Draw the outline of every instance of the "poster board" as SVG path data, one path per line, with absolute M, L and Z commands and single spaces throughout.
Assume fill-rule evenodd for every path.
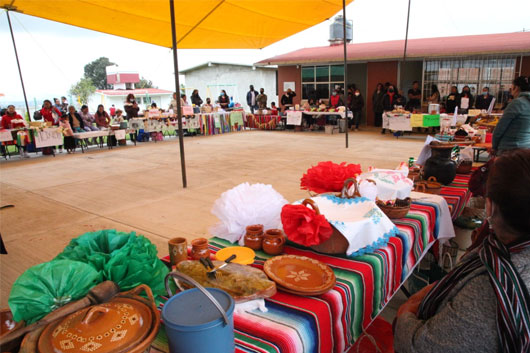
M 13 136 L 10 129 L 3 129 L 1 130 L 0 131 L 0 142 L 9 142 L 13 141 Z
M 37 130 L 34 135 L 36 148 L 50 147 L 55 146 L 59 146 L 63 145 L 63 135 L 61 131 L 57 128 L 46 128 L 42 130 Z
M 412 128 L 409 116 L 407 115 L 396 115 L 389 117 L 389 129 L 393 131 L 412 131 Z
M 200 128 L 199 115 L 195 115 L 191 117 L 188 117 L 186 120 L 187 123 L 186 124 L 187 128 L 194 129 L 198 129 Z
M 243 120 L 243 116 L 241 112 L 233 112 L 232 114 L 231 112 L 230 118 L 231 126 L 234 126 L 237 122 L 238 126 L 243 126 L 244 124 Z
M 194 115 L 193 107 L 191 106 L 182 106 L 182 114 L 183 116 L 187 116 Z
M 423 127 L 423 114 L 411 114 L 410 123 L 411 127 Z
M 301 125 L 302 121 L 302 112 L 300 111 L 292 111 L 288 110 L 287 113 L 286 125 Z
M 290 90 L 295 91 L 295 82 L 293 81 L 287 81 L 283 83 L 283 91 L 287 91 L 288 89 L 292 89 Z
M 440 115 L 429 115 L 427 114 L 423 116 L 423 127 L 436 127 L 440 126 Z
M 115 130 L 114 133 L 117 140 L 124 140 L 126 135 L 126 130 Z

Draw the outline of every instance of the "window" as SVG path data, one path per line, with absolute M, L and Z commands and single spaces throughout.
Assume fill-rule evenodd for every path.
M 474 97 L 481 92 L 483 87 L 489 87 L 491 93 L 496 99 L 498 103 L 502 103 L 506 101 L 513 80 L 515 76 L 515 70 L 516 56 L 484 56 L 482 57 L 468 57 L 430 60 L 425 60 L 424 83 L 424 101 L 428 101 L 431 94 L 431 87 L 433 84 L 437 85 L 442 99 L 449 94 L 451 86 L 457 86 L 460 93 L 465 85 L 469 86 L 471 92 Z
M 311 98 L 320 99 L 328 99 L 332 91 L 337 87 L 344 88 L 344 69 L 343 65 L 326 65 L 324 66 L 308 66 L 302 67 L 301 73 L 302 77 L 302 99 L 307 99 Z

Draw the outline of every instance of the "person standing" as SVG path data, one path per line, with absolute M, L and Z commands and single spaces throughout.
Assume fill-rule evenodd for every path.
M 420 110 L 421 112 L 421 91 L 419 87 L 419 83 L 418 81 L 414 81 L 411 89 L 409 89 L 408 94 L 408 103 L 406 106 L 406 110 L 413 112 L 415 110 Z
M 383 108 L 384 112 L 391 111 L 394 109 L 394 105 L 397 105 L 397 99 L 399 95 L 394 85 L 393 84 L 389 84 L 385 94 L 383 98 Z M 381 133 L 385 134 L 386 130 L 383 126 Z
M 267 105 L 267 96 L 264 92 L 264 88 L 260 88 L 260 93 L 257 97 L 258 108 L 261 109 L 266 109 Z
M 385 90 L 382 83 L 378 83 L 374 92 L 372 96 L 372 106 L 374 114 L 374 124 L 377 128 L 382 126 L 382 116 L 384 109 L 383 105 L 383 101 L 385 94 Z
M 489 94 L 489 87 L 484 87 L 482 90 L 482 95 L 478 96 L 477 95 L 475 106 L 476 109 L 482 109 L 487 110 L 492 102 L 493 96 Z
M 246 101 L 247 99 L 247 104 L 250 108 L 251 113 L 254 114 L 254 110 L 258 108 L 257 102 L 257 98 L 258 94 L 254 89 L 254 86 L 252 85 L 249 86 L 249 91 L 247 92 Z
M 353 112 L 353 122 L 355 125 L 355 131 L 358 131 L 361 118 L 362 110 L 364 106 L 364 100 L 361 94 L 359 89 L 355 89 L 353 96 L 351 98 L 351 103 L 350 107 L 352 112 Z
M 512 92 L 514 99 L 508 104 L 493 133 L 492 142 L 492 148 L 497 154 L 501 154 L 508 150 L 520 148 L 530 149 L 530 78 L 523 76 L 517 78 L 513 81 Z
M 126 115 L 126 120 L 129 121 L 134 118 L 138 117 L 139 108 L 136 100 L 134 94 L 130 93 L 127 97 L 125 102 L 124 103 L 124 108 Z M 136 131 L 134 132 L 129 134 L 131 141 L 136 141 L 137 139 L 137 133 Z M 174 107 L 175 113 L 176 111 L 176 101 Z M 176 94 L 172 95 L 175 99 L 176 95 Z M 172 103 L 173 105 L 173 100 Z
M 474 98 L 470 91 L 470 89 L 468 85 L 464 86 L 460 97 L 459 104 L 459 113 L 464 114 L 466 114 L 471 107 L 473 106 L 474 102 Z
M 114 104 L 113 103 L 109 110 L 110 115 L 113 119 L 115 117 L 116 113 L 116 109 Z
M 433 84 L 431 87 L 431 94 L 429 98 L 429 103 L 434 104 L 439 104 L 440 102 L 440 93 L 438 89 L 437 85 Z
M 69 103 L 66 97 L 64 96 L 62 96 L 61 99 L 61 107 L 60 109 L 63 115 L 67 114 L 68 112 L 69 107 Z
M 229 98 L 225 90 L 221 90 L 220 96 L 218 98 L 218 102 L 220 106 L 223 110 L 227 110 L 229 106 L 230 102 Z
M 54 102 L 53 106 L 58 110 L 61 112 L 62 110 L 62 105 L 59 99 L 58 98 L 54 98 L 53 100 Z M 60 115 L 59 116 L 60 118 Z
M 288 109 L 293 106 L 293 99 L 296 95 L 296 93 L 289 88 L 285 91 L 281 98 L 280 104 L 281 102 L 281 107 L 283 110 L 284 111 Z
M 459 106 L 460 102 L 460 95 L 459 95 L 457 86 L 452 86 L 451 89 L 450 94 L 446 97 L 445 102 L 446 113 L 449 114 L 453 114 L 455 110 L 456 107 Z
M 200 96 L 199 93 L 198 89 L 194 89 L 191 95 L 191 103 L 195 105 L 195 107 L 200 107 L 203 103 L 203 101 Z

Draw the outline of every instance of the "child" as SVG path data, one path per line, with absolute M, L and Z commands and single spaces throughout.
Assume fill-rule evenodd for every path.
M 120 125 L 123 121 L 124 123 L 123 111 L 119 109 L 114 113 L 116 113 L 115 117 L 113 119 L 112 124 L 115 125 Z
M 271 115 L 278 115 L 278 110 L 276 106 L 275 102 L 271 102 Z
M 59 126 L 62 128 L 64 137 L 64 146 L 67 151 L 68 154 L 73 153 L 74 153 L 76 145 L 76 144 L 73 131 L 68 119 L 65 115 L 59 119 Z

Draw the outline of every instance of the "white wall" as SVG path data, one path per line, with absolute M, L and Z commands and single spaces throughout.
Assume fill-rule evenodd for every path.
M 249 89 L 249 85 L 253 84 L 256 91 L 263 87 L 268 97 L 268 105 L 274 101 L 278 106 L 278 97 L 276 94 L 276 71 L 272 69 L 256 68 L 233 65 L 218 65 L 214 64 L 213 66 L 206 66 L 190 72 L 185 73 L 185 78 L 186 94 L 189 97 L 194 89 L 198 89 L 200 97 L 205 101 L 207 97 L 211 98 L 213 103 L 218 97 L 222 89 L 226 90 L 228 96 L 233 96 L 235 103 L 239 102 L 247 111 L 246 96 Z
M 113 103 L 117 109 L 124 110 L 123 106 L 126 96 L 104 96 L 97 92 L 90 96 L 88 102 L 89 112 L 95 112 L 99 104 L 103 104 L 107 112 Z M 167 110 L 171 100 L 172 93 L 165 94 L 151 95 L 150 94 L 151 102 L 156 102 L 157 106 L 162 109 Z M 141 110 L 146 109 L 146 104 L 142 103 L 145 95 L 135 96 L 138 102 Z

